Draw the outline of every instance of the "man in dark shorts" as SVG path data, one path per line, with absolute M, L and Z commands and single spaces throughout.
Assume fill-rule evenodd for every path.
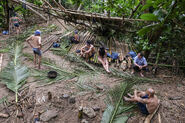
M 138 55 L 134 58 L 134 62 L 132 74 L 136 71 L 139 72 L 140 72 L 141 77 L 144 77 L 143 72 L 143 70 L 146 70 L 147 64 L 147 62 L 145 58 L 142 53 L 138 53 Z
M 90 40 L 87 41 L 85 46 L 81 48 L 80 53 L 81 57 L 85 58 L 87 62 L 91 57 L 93 57 L 95 53 L 95 49 L 93 45 L 92 45 Z
M 41 59 L 41 53 L 42 55 L 41 49 L 42 45 L 41 44 L 41 35 L 40 37 L 41 33 L 39 30 L 36 30 L 34 35 L 32 35 L 28 38 L 26 40 L 28 43 L 32 48 L 34 55 L 34 64 L 36 68 L 37 55 L 38 57 L 38 69 L 40 69 Z
M 140 91 L 140 92 L 136 90 L 134 91 L 134 95 L 130 95 L 128 92 L 128 96 L 130 96 L 130 98 L 126 97 L 124 97 L 125 102 L 126 101 L 133 102 L 137 102 L 137 104 L 141 112 L 142 113 L 147 115 L 152 113 L 156 110 L 158 106 L 160 101 L 157 97 L 156 95 L 155 97 L 155 91 L 151 88 L 147 89 L 144 93 L 144 91 Z
M 21 30 L 20 28 L 20 24 L 19 24 L 21 20 L 22 19 L 19 19 L 16 15 L 15 13 L 14 15 L 11 19 L 11 21 L 15 27 L 16 29 L 16 33 L 19 34 Z

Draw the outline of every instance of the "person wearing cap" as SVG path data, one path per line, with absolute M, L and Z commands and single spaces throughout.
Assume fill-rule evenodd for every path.
M 78 31 L 76 30 L 73 32 L 75 33 L 73 37 L 71 37 L 71 43 L 73 43 L 78 44 L 80 40 L 79 39 Z
M 81 57 L 85 58 L 87 62 L 89 59 L 89 58 L 93 57 L 95 53 L 95 49 L 93 45 L 92 45 L 90 40 L 87 41 L 85 46 L 81 48 L 80 53 Z
M 10 18 L 12 19 L 10 19 L 14 26 L 16 30 L 17 36 L 21 31 L 19 22 L 20 24 L 21 20 L 22 19 L 19 19 L 16 15 L 15 13 L 13 17 Z
M 150 88 L 145 91 L 139 91 L 135 90 L 134 93 L 134 95 L 132 95 L 128 93 L 128 95 L 130 98 L 124 96 L 124 100 L 126 101 L 133 102 L 137 102 L 137 104 L 141 112 L 142 113 L 147 115 L 152 113 L 156 110 L 158 106 L 160 101 L 155 94 L 155 91 L 151 88 Z
M 103 66 L 107 73 L 110 73 L 109 68 L 109 64 L 107 58 L 107 50 L 106 52 L 105 47 L 100 47 L 98 53 L 98 60 Z
M 147 64 L 147 62 L 145 58 L 142 53 L 138 53 L 138 54 L 134 59 L 134 63 L 133 67 L 132 74 L 136 71 L 140 72 L 140 76 L 143 77 L 144 77 L 143 72 L 143 70 L 146 70 Z
M 31 47 L 33 51 L 34 55 L 34 64 L 36 68 L 37 55 L 38 57 L 38 69 L 40 69 L 41 59 L 41 53 L 42 55 L 41 50 L 42 47 L 41 42 L 41 35 L 40 37 L 41 33 L 39 30 L 36 30 L 34 35 L 32 35 L 28 38 L 26 40 Z

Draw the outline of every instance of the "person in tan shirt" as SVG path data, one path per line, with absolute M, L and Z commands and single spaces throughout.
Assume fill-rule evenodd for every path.
M 156 95 L 155 97 L 155 91 L 151 88 L 147 89 L 144 93 L 143 91 L 139 92 L 136 90 L 134 91 L 134 95 L 132 95 L 128 94 L 129 97 L 130 95 L 130 98 L 124 97 L 124 100 L 127 101 L 133 102 L 137 102 L 138 105 L 142 113 L 147 115 L 153 113 L 155 111 L 159 104 L 159 99 L 158 99 Z
M 31 47 L 33 51 L 34 55 L 34 64 L 36 68 L 37 58 L 38 55 L 38 69 L 40 69 L 41 59 L 42 52 L 41 51 L 41 46 L 42 48 L 41 41 L 41 35 L 40 37 L 41 33 L 39 30 L 36 30 L 34 35 L 32 35 L 28 38 L 26 40 Z

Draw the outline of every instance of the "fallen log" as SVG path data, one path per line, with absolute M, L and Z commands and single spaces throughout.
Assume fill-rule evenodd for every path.
M 158 65 L 156 66 L 164 67 L 174 67 L 174 65 L 161 64 L 157 64 Z M 148 63 L 148 65 L 150 65 L 155 66 L 156 64 L 154 63 Z M 185 66 L 177 66 L 180 68 L 185 68 Z

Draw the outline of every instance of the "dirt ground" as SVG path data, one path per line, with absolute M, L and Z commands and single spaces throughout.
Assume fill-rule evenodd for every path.
M 61 81 L 48 85 L 43 86 L 34 81 L 35 79 L 30 77 L 24 87 L 28 87 L 27 94 L 31 96 L 35 99 L 35 106 L 31 105 L 31 107 L 26 110 L 26 112 L 23 111 L 24 117 L 19 118 L 18 117 L 16 121 L 10 118 L 0 118 L 0 123 L 32 123 L 34 120 L 33 113 L 41 113 L 45 112 L 49 110 L 53 110 L 57 111 L 57 117 L 53 118 L 48 121 L 42 123 L 78 123 L 82 122 L 78 118 L 78 112 L 79 106 L 88 107 L 92 108 L 97 107 L 101 110 L 95 111 L 96 115 L 94 118 L 89 118 L 84 115 L 82 119 L 86 119 L 89 123 L 100 123 L 103 113 L 106 108 L 105 100 L 107 91 L 120 83 L 120 78 L 112 77 L 105 73 L 100 73 L 89 77 L 90 78 L 84 78 L 84 82 L 93 87 L 97 89 L 99 85 L 99 92 L 91 90 L 82 90 L 76 86 L 77 78 L 71 80 Z M 156 94 L 160 100 L 160 107 L 158 113 L 153 117 L 152 123 L 159 123 L 158 118 L 160 115 L 162 123 L 185 123 L 185 78 L 180 76 L 174 76 L 173 72 L 166 68 L 160 68 L 157 73 L 156 78 L 162 79 L 166 83 L 160 83 L 154 84 L 148 83 L 134 86 L 135 89 L 141 90 L 145 90 L 151 86 L 156 92 Z M 75 65 L 75 63 L 71 63 L 63 58 L 52 53 L 52 51 L 48 51 L 42 55 L 43 57 L 55 61 L 55 64 L 61 68 L 70 71 Z M 8 90 L 4 84 L 0 83 L 0 91 L 1 89 L 0 99 L 4 97 L 4 96 L 8 96 L 8 100 L 14 100 L 14 93 Z M 141 113 L 136 110 L 136 114 L 127 121 L 129 123 L 142 123 L 145 117 Z M 25 58 L 23 63 L 30 68 L 34 67 L 33 62 Z M 32 54 L 31 48 L 25 43 L 23 52 L 25 53 Z M 7 64 L 9 60 L 8 54 L 4 54 L 3 61 L 3 69 Z M 4 105 L 0 104 L 0 112 L 5 112 Z M 1 36 L 0 40 L 4 40 L 8 38 L 8 36 Z M 50 101 L 48 98 L 48 92 L 52 94 L 52 98 Z M 179 96 L 179 100 L 170 100 L 170 98 L 174 98 Z M 42 65 L 42 70 L 46 70 L 48 68 Z M 11 105 L 9 111 L 14 110 Z M 67 98 L 63 97 L 67 94 L 69 97 Z M 147 76 L 151 77 L 151 73 Z

